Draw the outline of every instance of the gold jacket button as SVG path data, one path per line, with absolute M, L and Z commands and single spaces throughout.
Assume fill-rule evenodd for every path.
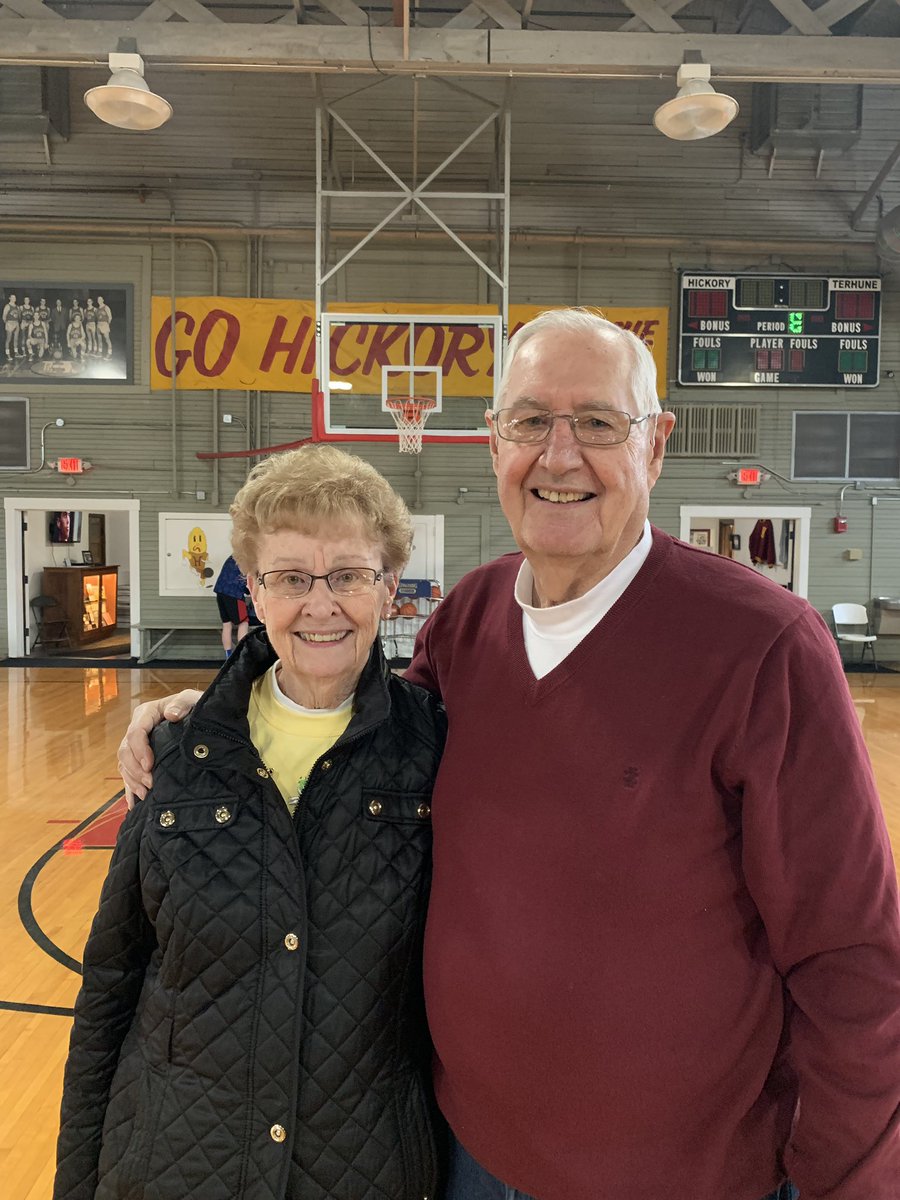
M 369 811 L 373 816 L 377 816 L 381 814 L 383 810 L 383 803 L 376 799 L 373 799 L 368 806 Z
M 296 933 L 290 932 L 284 938 L 284 944 L 289 951 L 294 951 L 298 949 L 299 945 L 299 939 Z
M 165 828 L 168 828 L 174 825 L 176 821 L 175 813 L 170 810 L 165 810 L 160 814 L 159 821 L 160 825 Z
M 204 760 L 208 757 L 210 752 L 208 747 L 204 744 L 198 744 L 193 749 L 194 756 L 199 760 Z
M 430 805 L 424 802 L 419 804 L 416 811 L 418 817 L 423 819 L 430 816 L 431 810 Z
M 274 1124 L 270 1129 L 270 1137 L 277 1143 L 282 1143 L 286 1138 L 286 1130 L 281 1124 Z
M 225 806 L 219 806 L 215 811 L 215 819 L 218 823 L 223 824 L 230 820 L 231 816 L 231 810 Z
M 257 775 L 261 778 L 265 779 L 269 779 L 269 771 L 262 767 L 258 767 L 256 770 Z
M 324 759 L 321 764 L 321 769 L 323 772 L 331 769 L 332 765 L 332 760 Z

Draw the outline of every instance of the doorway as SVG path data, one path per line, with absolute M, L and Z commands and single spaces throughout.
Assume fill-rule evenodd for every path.
M 103 564 L 107 563 L 106 540 L 106 524 L 107 518 L 106 513 L 92 513 L 88 513 L 88 547 L 94 563 Z
M 808 596 L 809 552 L 811 508 L 765 505 L 687 505 L 680 508 L 680 536 L 683 541 L 699 544 L 733 559 L 748 562 L 750 558 L 750 539 L 761 523 L 769 523 L 763 537 L 773 539 L 774 563 L 772 567 L 756 567 L 761 572 L 804 598 Z M 727 551 L 723 551 L 724 539 L 727 539 Z
M 127 626 L 127 652 L 131 658 L 140 655 L 140 616 L 139 501 L 84 497 L 16 497 L 4 497 L 5 515 L 8 653 L 11 658 L 25 658 L 34 644 L 36 632 L 30 602 L 42 589 L 42 574 L 45 567 L 85 569 L 90 566 L 108 567 L 107 578 L 114 573 L 122 580 L 123 597 L 127 598 L 120 609 L 121 617 L 107 603 L 107 619 L 114 613 L 114 622 Z M 52 541 L 49 531 L 50 515 L 62 512 L 63 505 L 80 516 L 80 537 L 77 543 Z M 80 652 L 75 645 L 70 652 L 75 657 Z M 103 608 L 102 593 L 97 604 Z M 96 517 L 102 518 L 102 522 L 91 522 Z M 116 561 L 106 564 L 106 557 Z M 66 657 L 64 652 L 53 657 Z

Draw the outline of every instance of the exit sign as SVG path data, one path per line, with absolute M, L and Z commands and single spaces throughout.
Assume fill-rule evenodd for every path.
M 79 474 L 84 472 L 84 464 L 82 459 L 78 457 L 60 457 L 56 466 L 60 474 Z
M 738 468 L 737 475 L 737 483 L 740 485 L 759 485 L 761 482 L 761 468 L 755 467 Z

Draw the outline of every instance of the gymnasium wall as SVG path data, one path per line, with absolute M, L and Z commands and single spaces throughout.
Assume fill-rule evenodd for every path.
M 48 430 L 48 455 L 83 455 L 95 468 L 72 485 L 51 471 L 3 476 L 5 495 L 60 496 L 60 507 L 77 508 L 79 496 L 140 499 L 141 621 L 161 628 L 186 616 L 217 618 L 211 597 L 167 598 L 158 595 L 158 513 L 223 511 L 244 477 L 248 460 L 198 461 L 196 451 L 281 443 L 309 435 L 310 401 L 307 395 L 149 391 L 149 299 L 152 294 L 313 297 L 314 131 L 311 85 L 301 76 L 157 73 L 153 81 L 174 103 L 177 117 L 154 135 L 130 135 L 99 124 L 80 103 L 82 90 L 103 78 L 96 72 L 72 71 L 72 136 L 52 145 L 50 166 L 39 143 L 0 143 L 7 180 L 0 192 L 0 276 L 46 281 L 115 279 L 134 283 L 136 380 L 131 387 L 30 386 L 33 466 L 39 464 L 39 429 L 61 415 L 67 427 Z M 900 202 L 900 178 L 888 181 L 857 231 L 850 229 L 853 211 L 896 140 L 897 89 L 865 88 L 863 136 L 844 154 L 769 159 L 748 149 L 749 88 L 735 88 L 743 114 L 724 134 L 702 143 L 671 143 L 651 129 L 648 116 L 669 93 L 664 83 L 517 81 L 512 93 L 511 303 L 671 306 L 669 406 L 692 401 L 762 405 L 758 460 L 777 474 L 759 490 L 759 503 L 812 507 L 810 600 L 823 611 L 837 600 L 869 601 L 874 594 L 900 595 L 900 480 L 881 483 L 876 506 L 871 488 L 846 493 L 847 536 L 831 532 L 839 484 L 791 482 L 792 413 L 799 410 L 896 411 L 900 398 L 896 377 L 870 391 L 680 388 L 673 380 L 677 318 L 676 271 L 681 267 L 736 271 L 876 273 L 873 227 L 879 210 Z M 497 501 L 486 447 L 427 445 L 419 461 L 388 446 L 360 443 L 355 449 L 386 473 L 416 512 L 444 514 L 447 585 L 478 563 L 515 547 Z M 430 80 L 420 81 L 413 123 L 409 80 L 388 79 L 374 86 L 328 81 L 325 95 L 400 175 L 422 179 L 503 94 L 493 81 L 480 80 L 465 95 Z M 391 238 L 373 242 L 336 275 L 329 301 L 498 302 L 483 273 L 424 219 L 402 218 Z M 757 498 L 734 487 L 720 459 L 670 458 L 653 496 L 651 519 L 677 534 L 682 503 L 732 505 L 737 515 L 750 515 Z M 335 125 L 332 147 L 332 184 L 373 188 L 388 184 L 370 158 Z M 470 147 L 445 173 L 447 188 L 498 187 L 491 136 Z M 332 205 L 331 264 L 350 249 L 349 230 L 368 228 L 380 217 L 377 203 L 351 199 Z M 900 370 L 900 272 L 886 270 L 881 370 Z M 496 204 L 448 200 L 440 212 L 456 230 L 482 235 L 496 229 Z M 166 652 L 186 657 L 216 642 L 214 633 L 192 632 L 172 638 Z M 0 610 L 0 654 L 6 651 L 6 609 Z M 224 410 L 240 418 L 229 428 L 214 419 Z M 497 269 L 494 247 L 474 242 Z M 850 546 L 864 550 L 859 562 L 844 557 Z M 0 393 L 22 394 L 22 386 L 0 384 Z

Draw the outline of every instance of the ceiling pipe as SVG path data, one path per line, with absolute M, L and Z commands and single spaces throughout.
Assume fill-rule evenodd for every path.
M 646 66 L 589 63 L 582 64 L 520 64 L 513 60 L 465 62 L 383 58 L 376 63 L 367 58 L 306 59 L 302 61 L 205 58 L 170 57 L 167 53 L 152 53 L 152 69 L 168 71 L 332 75 L 346 79 L 349 75 L 380 75 L 496 79 L 563 79 L 593 81 L 621 81 L 672 80 L 678 67 L 674 57 L 671 66 L 651 63 Z M 869 68 L 831 63 L 802 70 L 786 65 L 731 64 L 715 41 L 725 35 L 708 34 L 691 38 L 691 44 L 719 60 L 714 83 L 753 83 L 897 86 L 900 68 L 879 65 Z M 108 55 L 98 57 L 95 52 L 72 51 L 68 54 L 0 54 L 0 66 L 36 66 L 86 69 L 108 68 Z M 866 43 L 892 43 L 894 38 L 867 38 Z M 614 38 L 651 37 L 655 35 L 614 34 Z M 889 45 L 888 52 L 895 55 L 896 46 Z M 90 23 L 73 21 L 73 25 Z
M 715 251 L 752 250 L 784 254 L 796 253 L 800 248 L 805 252 L 845 252 L 849 249 L 874 250 L 874 232 L 857 241 L 848 241 L 846 237 L 829 239 L 774 238 L 770 239 L 671 235 L 646 235 L 535 233 L 510 231 L 510 242 L 514 245 L 554 245 L 664 248 L 672 250 L 695 250 L 699 247 Z M 29 221 L 7 218 L 0 220 L 0 235 L 10 234 L 44 236 L 49 233 L 89 236 L 108 241 L 124 236 L 137 236 L 151 238 L 172 236 L 168 223 L 123 223 L 72 221 Z M 191 224 L 178 224 L 176 228 L 177 236 L 230 239 L 260 236 L 275 240 L 315 241 L 315 230 L 305 227 L 264 227 Z M 405 242 L 446 242 L 446 235 L 437 230 L 388 230 L 377 234 L 379 240 Z M 494 242 L 495 234 L 489 231 L 471 231 L 458 233 L 462 240 L 477 244 Z M 372 230 L 345 228 L 332 231 L 332 237 L 338 240 L 355 242 Z

